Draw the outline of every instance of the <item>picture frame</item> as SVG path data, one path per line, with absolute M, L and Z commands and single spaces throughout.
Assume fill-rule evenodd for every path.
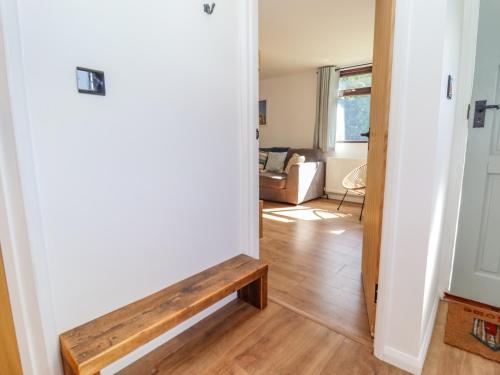
M 268 123 L 268 100 L 266 99 L 261 99 L 263 100 L 259 100 L 259 126 L 266 126 Z

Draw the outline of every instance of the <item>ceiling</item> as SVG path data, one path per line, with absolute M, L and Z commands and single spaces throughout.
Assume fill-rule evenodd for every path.
M 332 65 L 343 66 L 371 62 L 372 58 L 375 5 L 375 0 L 259 0 L 259 30 L 261 79 L 297 73 L 317 68 L 326 65 Z

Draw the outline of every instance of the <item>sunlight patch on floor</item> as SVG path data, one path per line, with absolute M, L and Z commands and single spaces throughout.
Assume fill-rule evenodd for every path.
M 305 206 L 298 205 L 296 206 L 291 207 L 273 208 L 267 208 L 262 210 L 265 212 L 278 212 L 282 211 L 301 210 L 307 210 L 312 208 Z
M 266 213 L 262 213 L 264 214 L 262 215 L 264 219 L 268 219 L 272 220 L 286 223 L 290 223 L 295 222 L 295 220 L 291 220 L 284 217 L 277 216 L 275 215 L 271 215 Z
M 278 217 L 282 217 L 299 220 L 308 221 L 313 221 L 333 219 L 348 217 L 353 215 L 340 213 L 335 213 L 327 210 L 310 208 L 302 206 L 298 206 L 290 208 L 270 209 L 265 209 L 263 217 L 275 220 L 282 221 L 277 219 Z
M 344 229 L 341 230 L 331 230 L 330 233 L 333 234 L 337 235 L 341 235 L 347 231 Z

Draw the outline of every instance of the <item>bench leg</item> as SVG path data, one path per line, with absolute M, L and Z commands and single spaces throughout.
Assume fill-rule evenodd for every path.
M 69 364 L 63 359 L 63 367 L 64 375 L 76 375 L 75 373 Z
M 73 370 L 69 364 L 63 359 L 63 369 L 64 375 L 77 375 Z M 98 372 L 93 375 L 100 375 L 100 372 Z
M 267 273 L 264 273 L 261 277 L 238 291 L 238 297 L 244 301 L 262 310 L 267 307 Z

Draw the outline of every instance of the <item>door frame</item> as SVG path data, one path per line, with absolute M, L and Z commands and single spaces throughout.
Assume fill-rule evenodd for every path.
M 464 173 L 469 121 L 467 119 L 468 106 L 471 101 L 473 89 L 476 54 L 477 37 L 479 22 L 480 0 L 465 0 L 461 49 L 461 64 L 459 70 L 459 78 L 457 86 L 457 109 L 455 115 L 455 130 L 453 136 L 453 144 L 451 152 L 449 182 L 447 192 L 446 210 L 443 225 L 439 288 L 441 295 L 450 291 L 453 264 L 458 226 L 462 188 Z
M 260 255 L 259 246 L 259 189 L 258 166 L 258 152 L 259 142 L 256 136 L 258 128 L 259 72 L 259 38 L 258 29 L 259 25 L 258 14 L 258 0 L 240 0 L 240 68 L 241 88 L 240 92 L 241 114 L 241 122 L 240 127 L 241 131 L 240 158 L 240 198 L 241 218 L 240 225 L 241 251 L 246 254 L 258 259 Z
M 375 334 L 375 327 L 380 256 L 382 237 L 384 197 L 385 188 L 388 138 L 391 101 L 391 91 L 395 12 L 395 0 L 376 0 L 373 58 L 373 74 L 370 119 L 370 134 L 368 155 L 367 185 L 364 221 L 362 259 L 362 279 L 370 333 L 374 338 Z
M 23 61 L 18 23 L 18 13 L 16 1 L 7 0 L 0 3 L 0 196 L 0 240 L 2 247 L 5 271 L 20 358 L 24 374 L 53 373 L 53 369 L 60 368 L 59 358 L 49 355 L 58 352 L 58 342 L 53 343 L 50 349 L 46 344 L 45 337 L 46 333 L 56 333 L 50 293 L 49 278 L 41 226 L 40 209 L 37 198 L 38 191 L 34 178 L 36 171 L 32 155 L 24 155 L 23 163 L 24 169 L 19 166 L 19 156 L 16 149 L 16 139 L 30 150 L 31 146 L 24 76 L 22 71 Z M 28 188 L 22 190 L 21 179 L 26 179 Z M 10 56 L 5 54 L 5 46 L 10 46 Z M 14 130 L 14 121 L 20 125 Z M 28 232 L 28 221 L 32 227 Z M 38 269 L 35 273 L 35 263 Z

